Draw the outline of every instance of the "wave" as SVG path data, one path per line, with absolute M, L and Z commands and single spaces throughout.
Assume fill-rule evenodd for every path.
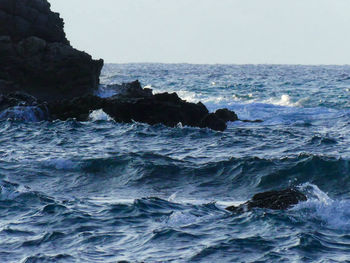
M 9 202 L 13 202 L 17 207 L 24 208 L 26 204 L 34 205 L 43 203 L 48 204 L 54 203 L 53 199 L 39 192 L 31 190 L 30 188 L 20 184 L 14 183 L 4 180 L 0 181 L 0 201 L 5 203 Z
M 225 160 L 211 161 L 205 160 L 201 163 L 195 158 L 183 160 L 146 152 L 147 153 L 127 153 L 105 158 L 95 158 L 82 160 L 66 159 L 51 159 L 43 162 L 41 167 L 65 171 L 69 171 L 76 175 L 75 185 L 85 184 L 87 179 L 95 182 L 97 175 L 101 185 L 105 186 L 107 191 L 114 191 L 115 187 L 120 186 L 141 188 L 160 189 L 164 192 L 172 191 L 172 199 L 176 199 L 176 195 L 196 195 L 199 191 L 204 199 L 214 200 L 223 196 L 240 200 L 248 200 L 254 193 L 298 185 L 307 182 L 315 184 L 333 195 L 342 195 L 350 191 L 350 175 L 350 165 L 349 160 L 330 156 L 305 154 L 280 158 L 245 157 L 235 157 Z M 108 184 L 109 180 L 113 180 L 113 184 Z
M 281 106 L 285 106 L 294 107 L 301 106 L 301 102 L 302 102 L 308 99 L 306 99 L 300 100 L 296 102 L 293 102 L 291 96 L 287 94 L 282 94 L 280 98 L 270 98 L 266 100 L 262 101 L 264 103 L 276 105 Z
M 45 120 L 49 119 L 48 118 L 48 112 L 39 107 L 35 106 L 14 106 L 16 107 L 11 107 L 1 112 L 0 113 L 0 120 L 9 119 L 18 121 L 31 122 L 37 122 Z
M 326 193 L 320 190 L 318 186 L 310 183 L 306 183 L 300 186 L 299 185 L 300 190 L 306 193 L 308 198 L 308 201 L 300 203 L 293 208 L 292 207 L 292 211 L 296 212 L 302 217 L 304 221 L 314 221 L 319 222 L 322 226 L 333 229 L 338 230 L 350 230 L 350 199 L 333 199 L 329 197 Z
M 37 254 L 38 255 L 30 256 L 28 257 L 23 260 L 24 263 L 37 262 L 75 262 L 76 258 L 73 257 L 73 256 L 66 254 L 49 255 Z
M 106 113 L 101 109 L 98 110 L 95 110 L 90 113 L 89 118 L 90 121 L 111 121 L 114 119 L 112 118 Z
M 57 170 L 73 170 L 77 168 L 78 166 L 78 164 L 73 161 L 74 160 L 59 158 L 51 158 L 53 159 L 49 159 L 42 162 L 45 167 L 54 168 Z

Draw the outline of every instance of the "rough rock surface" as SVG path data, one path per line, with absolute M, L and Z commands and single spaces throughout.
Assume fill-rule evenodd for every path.
M 48 107 L 53 119 L 58 119 L 65 120 L 69 118 L 76 118 L 77 120 L 84 121 L 88 120 L 89 115 L 91 111 L 101 109 L 113 118 L 115 121 L 129 123 L 133 121 L 147 123 L 152 125 L 160 123 L 170 127 L 174 127 L 181 123 L 182 125 L 205 128 L 206 127 L 215 130 L 222 131 L 226 129 L 226 123 L 222 120 L 217 118 L 215 114 L 210 114 L 207 108 L 201 103 L 190 103 L 180 99 L 176 93 L 163 93 L 153 95 L 151 89 L 144 90 L 138 81 L 127 84 L 122 84 L 123 92 L 115 96 L 108 98 L 101 98 L 93 95 L 89 95 L 69 100 L 62 100 L 50 103 Z M 127 90 L 129 86 L 130 91 Z
M 0 91 L 1 93 L 17 91 L 23 91 L 44 100 L 54 100 L 62 98 L 71 98 L 91 93 L 98 88 L 99 82 L 99 77 L 103 64 L 102 60 L 95 61 L 87 53 L 79 51 L 70 46 L 63 29 L 63 21 L 57 13 L 53 13 L 50 9 L 50 4 L 45 0 L 0 0 Z M 6 88 L 1 83 L 7 82 Z M 12 87 L 9 83 L 13 83 Z
M 117 91 L 117 95 L 109 98 L 101 98 L 94 95 L 99 85 L 99 77 L 103 64 L 102 60 L 94 60 L 87 53 L 76 50 L 70 44 L 64 32 L 64 23 L 58 14 L 51 11 L 47 0 L 0 0 L 0 112 L 2 117 L 11 117 L 24 111 L 23 107 L 33 107 L 39 112 L 49 110 L 52 119 L 58 119 L 65 120 L 71 117 L 81 121 L 87 121 L 92 110 L 102 109 L 117 122 L 130 122 L 134 121 L 152 124 L 162 124 L 173 127 L 179 124 L 222 131 L 227 128 L 226 122 L 239 120 L 234 112 L 225 109 L 221 109 L 214 113 L 210 113 L 202 103 L 189 103 L 179 98 L 176 93 L 165 93 L 152 95 L 152 89 L 143 89 L 138 81 L 130 83 L 108 87 Z
M 285 210 L 297 204 L 302 201 L 306 201 L 307 197 L 299 191 L 295 189 L 288 188 L 283 190 L 275 191 L 271 191 L 257 194 L 250 200 L 243 204 L 239 206 L 230 206 L 225 209 L 232 212 L 241 212 L 248 211 L 254 208 L 263 208 L 275 210 Z
M 63 29 L 64 23 L 62 19 L 60 18 L 58 13 L 51 12 L 49 3 L 45 0 L 0 0 L 0 35 L 8 35 L 13 41 L 18 42 L 26 38 L 33 36 L 46 40 L 48 42 L 57 42 L 65 44 L 69 44 Z
M 217 110 L 215 113 L 214 113 L 216 117 L 224 121 L 224 122 L 228 122 L 228 121 L 232 122 L 237 121 L 239 120 L 237 115 L 236 113 L 231 111 L 226 108 L 222 109 Z
M 40 102 L 34 97 L 27 94 L 21 93 L 15 92 L 17 93 L 0 94 L 0 119 L 8 119 L 8 118 L 12 119 L 28 121 L 40 121 L 49 119 L 49 114 L 46 103 Z

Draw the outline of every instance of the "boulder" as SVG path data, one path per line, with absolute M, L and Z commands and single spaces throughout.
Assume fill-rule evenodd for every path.
M 51 11 L 49 3 L 45 0 L 0 0 L 0 80 L 14 84 L 5 88 L 0 85 L 0 93 L 20 91 L 36 96 L 39 99 L 49 101 L 66 98 L 67 99 L 92 93 L 97 90 L 99 83 L 99 77 L 103 64 L 103 60 L 93 60 L 91 56 L 84 52 L 74 49 L 66 38 L 63 27 L 63 21 L 58 14 Z
M 307 200 L 307 197 L 297 189 L 288 188 L 283 190 L 276 191 L 272 191 L 261 193 L 254 195 L 252 199 L 243 204 L 239 206 L 230 206 L 225 209 L 232 212 L 241 212 L 248 211 L 254 208 L 260 208 L 276 210 L 285 210 L 292 207 L 300 202 Z

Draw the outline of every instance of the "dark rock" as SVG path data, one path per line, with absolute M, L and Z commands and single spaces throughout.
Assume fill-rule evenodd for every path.
M 102 60 L 93 60 L 90 55 L 77 50 L 70 46 L 63 29 L 63 21 L 58 14 L 50 11 L 50 4 L 45 0 L 0 0 L 0 79 L 7 82 L 11 82 L 15 84 L 9 92 L 19 91 L 23 91 L 43 100 L 55 100 L 65 98 L 71 98 L 82 95 L 92 93 L 98 88 L 99 82 L 99 77 L 103 64 Z
M 75 118 L 82 121 L 87 120 L 91 111 L 102 109 L 118 122 L 129 122 L 136 121 L 151 124 L 162 124 L 172 127 L 176 126 L 180 123 L 187 126 L 205 127 L 221 131 L 226 130 L 226 121 L 234 121 L 238 119 L 236 114 L 226 109 L 219 110 L 215 113 L 209 113 L 206 107 L 201 103 L 189 103 L 183 100 L 175 93 L 165 93 L 152 95 L 152 89 L 143 89 L 138 81 L 106 87 L 117 90 L 117 95 L 110 98 L 100 98 L 94 95 L 99 85 L 99 77 L 103 64 L 102 60 L 93 60 L 91 56 L 84 52 L 78 51 L 71 46 L 64 32 L 64 23 L 58 14 L 51 11 L 47 0 L 0 0 L 0 91 L 2 95 L 0 103 L 0 110 L 3 111 L 12 107 L 42 107 L 45 103 L 41 103 L 31 96 L 35 96 L 38 100 L 47 102 L 47 106 L 51 114 L 51 118 L 65 120 L 69 118 Z M 32 95 L 27 97 L 20 97 L 16 91 Z
M 5 95 L 4 94 L 0 94 L 0 112 L 10 107 L 19 106 L 36 106 L 40 104 L 35 97 L 31 96 L 27 94 L 21 93 L 12 93 Z
M 39 101 L 34 97 L 24 93 L 15 92 L 17 93 L 0 94 L 0 119 L 5 119 L 9 118 L 13 119 L 22 120 L 36 121 L 47 120 L 49 119 L 49 115 L 47 107 L 45 103 Z
M 215 112 L 216 117 L 224 121 L 224 122 L 228 122 L 229 121 L 233 122 L 238 120 L 238 117 L 236 113 L 227 109 L 228 108 L 223 108 L 225 109 L 220 109 Z
M 208 127 L 214 130 L 221 131 L 227 130 L 226 129 L 227 127 L 226 122 L 216 116 L 216 114 L 212 113 L 207 115 L 201 120 L 199 127 L 203 128 Z
M 0 35 L 8 35 L 13 41 L 18 42 L 26 38 L 33 36 L 43 39 L 48 42 L 56 42 L 69 45 L 69 43 L 64 32 L 64 21 L 60 18 L 58 13 L 51 12 L 49 3 L 45 0 L 0 0 Z
M 116 121 L 128 123 L 134 121 L 151 124 L 163 124 L 170 127 L 174 127 L 181 123 L 182 125 L 195 127 L 208 128 L 215 130 L 222 131 L 226 129 L 226 125 L 224 121 L 218 118 L 212 112 L 210 115 L 208 109 L 201 103 L 189 103 L 179 98 L 176 93 L 165 93 L 152 95 L 147 92 L 143 92 L 137 89 L 141 88 L 139 82 L 134 82 L 130 84 L 123 84 L 123 89 L 128 86 L 133 90 L 137 90 L 136 97 L 124 96 L 130 92 L 124 92 L 122 96 L 118 95 L 108 98 L 101 98 L 96 96 L 90 95 L 80 97 L 69 100 L 61 100 L 49 103 L 48 107 L 53 119 L 65 120 L 69 118 L 75 118 L 81 121 L 87 121 L 90 111 L 101 109 Z
M 109 90 L 113 90 L 116 92 L 116 96 L 123 97 L 138 98 L 149 97 L 153 96 L 152 89 L 146 88 L 143 89 L 139 81 L 137 79 L 136 81 L 129 83 L 123 83 L 122 85 L 116 84 L 112 85 L 108 85 L 105 87 Z
M 299 191 L 295 189 L 288 188 L 283 190 L 276 191 L 272 191 L 256 194 L 252 199 L 241 205 L 237 207 L 232 206 L 225 209 L 232 212 L 242 212 L 256 208 L 263 208 L 275 210 L 285 210 L 297 204 L 302 201 L 306 201 L 307 197 Z
M 256 120 L 239 120 L 246 123 L 261 123 L 264 121 L 262 120 L 258 120 L 260 119 Z

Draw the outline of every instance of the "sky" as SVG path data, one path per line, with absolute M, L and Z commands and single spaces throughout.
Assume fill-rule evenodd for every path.
M 222 64 L 350 64 L 350 0 L 345 0 L 49 0 L 53 10 L 60 13 L 65 22 L 65 30 L 68 38 L 74 47 L 88 52 L 95 58 L 102 58 L 108 63 L 151 62 L 172 63 Z

